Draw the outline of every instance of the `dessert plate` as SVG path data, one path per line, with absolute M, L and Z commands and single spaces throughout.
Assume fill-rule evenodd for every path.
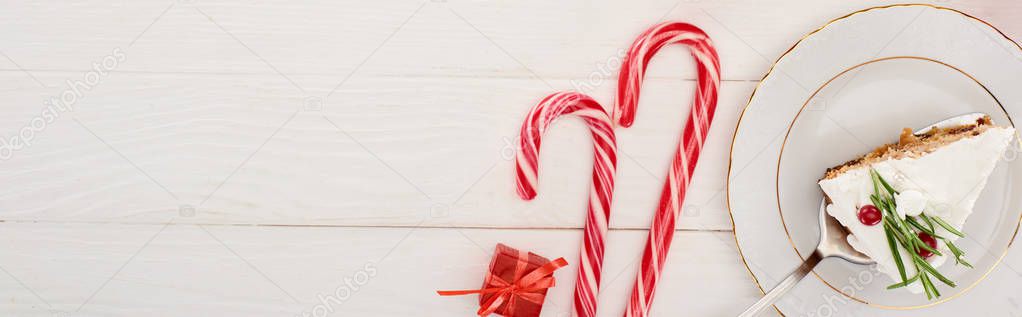
M 988 113 L 997 125 L 1014 125 L 1022 105 L 1022 48 L 987 23 L 956 10 L 928 5 L 896 5 L 861 10 L 833 21 L 803 38 L 778 60 L 754 92 L 736 127 L 728 176 L 728 203 L 735 229 L 735 237 L 744 260 L 760 289 L 769 289 L 808 256 L 818 239 L 818 209 L 822 194 L 816 182 L 827 168 L 839 164 L 895 139 L 903 127 L 920 128 L 940 119 L 973 112 Z M 1022 196 L 1016 186 L 1022 186 L 1022 159 L 1016 159 L 1021 150 L 1016 139 L 997 166 L 964 229 L 963 247 L 974 269 L 945 265 L 939 269 L 958 284 L 957 288 L 941 288 L 942 297 L 934 301 L 904 290 L 885 290 L 893 281 L 871 267 L 825 259 L 813 272 L 774 307 L 783 314 L 793 316 L 881 315 L 886 316 L 998 315 L 1019 310 L 1015 291 L 1022 282 L 1022 267 L 1003 261 L 1016 237 L 1022 217 Z

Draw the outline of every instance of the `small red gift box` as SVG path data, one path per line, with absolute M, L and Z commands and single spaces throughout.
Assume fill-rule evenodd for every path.
M 498 244 L 487 274 L 483 283 L 482 289 L 476 290 L 454 291 L 438 291 L 440 295 L 453 295 L 480 294 L 480 309 L 476 312 L 481 316 L 487 316 L 493 313 L 509 317 L 535 317 L 540 315 L 547 289 L 555 285 L 553 271 L 568 264 L 562 257 L 552 261 L 530 252 L 523 252 L 502 244 Z

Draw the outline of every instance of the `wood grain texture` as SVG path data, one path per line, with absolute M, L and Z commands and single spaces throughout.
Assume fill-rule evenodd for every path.
M 82 97 L 74 109 L 37 133 L 30 147 L 15 152 L 0 172 L 9 181 L 23 185 L 0 189 L 0 217 L 10 221 L 155 223 L 180 212 L 180 206 L 193 206 L 197 213 L 180 221 L 195 223 L 319 225 L 503 227 L 518 228 L 581 228 L 591 167 L 590 141 L 581 121 L 571 119 L 558 122 L 549 134 L 541 156 L 539 197 L 530 203 L 513 195 L 513 153 L 521 118 L 550 88 L 530 80 L 493 78 L 377 77 L 353 79 L 318 111 L 305 111 L 302 99 L 285 80 L 271 75 L 149 74 L 115 72 Z M 647 228 L 682 120 L 695 82 L 679 79 L 651 79 L 634 128 L 618 130 L 621 147 L 617 197 L 611 225 L 616 228 Z M 717 125 L 711 130 L 705 159 L 696 172 L 682 229 L 724 230 L 730 228 L 722 191 L 730 139 L 742 100 L 753 87 L 753 83 L 727 82 L 723 87 Z M 5 100 L 0 125 L 16 133 L 18 126 L 40 114 L 33 106 L 61 89 L 30 87 L 0 93 Z M 603 84 L 591 93 L 601 100 L 612 100 L 612 84 Z M 57 82 L 69 74 L 49 72 L 35 75 L 43 82 Z M 23 74 L 1 73 L 0 81 L 19 82 Z M 302 80 L 330 81 L 328 76 L 302 76 Z
M 394 316 L 423 315 L 435 316 L 470 315 L 479 306 L 475 296 L 441 298 L 433 292 L 439 289 L 462 289 L 478 287 L 496 241 L 528 249 L 548 257 L 566 257 L 571 265 L 555 273 L 559 286 L 552 289 L 543 316 L 567 316 L 572 288 L 577 262 L 576 256 L 581 237 L 581 230 L 409 229 L 258 227 L 229 226 L 97 224 L 0 224 L 0 266 L 8 273 L 0 276 L 0 310 L 19 316 L 50 316 L 62 312 L 72 316 L 127 316 L 156 312 L 163 316 L 226 315 L 267 316 L 300 316 L 317 308 L 321 294 L 339 315 Z M 653 307 L 654 314 L 733 315 L 740 311 L 740 304 L 752 303 L 758 293 L 738 259 L 730 233 L 680 232 L 664 278 L 673 281 L 657 289 L 662 299 Z M 602 294 L 601 316 L 621 315 L 646 232 L 634 230 L 615 230 L 607 237 L 610 255 L 605 263 L 606 279 Z
M 84 80 L 106 56 L 121 52 L 125 59 L 77 98 L 73 112 L 64 112 L 31 136 L 31 144 L 0 163 L 0 284 L 0 311 L 14 316 L 122 316 L 144 314 L 167 316 L 300 316 L 327 308 L 319 297 L 340 292 L 371 263 L 376 274 L 325 315 L 410 316 L 463 316 L 475 311 L 475 298 L 438 298 L 433 290 L 476 287 L 496 241 L 576 262 L 590 166 L 589 137 L 580 121 L 564 120 L 548 134 L 540 161 L 540 194 L 533 203 L 514 197 L 511 147 L 526 110 L 554 90 L 581 90 L 610 107 L 619 56 L 637 33 L 659 20 L 681 20 L 696 24 L 712 36 L 721 55 L 724 81 L 716 118 L 688 197 L 686 209 L 652 312 L 656 315 L 720 316 L 736 314 L 759 295 L 735 249 L 723 191 L 733 128 L 753 89 L 774 60 L 804 34 L 845 13 L 891 1 L 747 1 L 657 0 L 638 3 L 621 1 L 284 1 L 202 0 L 117 2 L 85 0 L 72 2 L 21 1 L 2 4 L 0 22 L 0 138 L 15 138 L 48 108 L 44 102 L 69 90 L 68 80 Z M 621 156 L 601 302 L 601 317 L 621 314 L 639 252 L 692 92 L 694 68 L 684 49 L 671 48 L 653 60 L 634 128 L 617 130 Z M 1009 1 L 951 1 L 937 1 L 988 20 L 1013 37 L 1022 31 L 1022 4 Z M 543 316 L 567 316 L 575 266 L 556 272 L 562 286 L 553 289 Z M 1018 252 L 1011 252 L 1001 276 L 1015 279 L 1010 268 L 1022 266 Z
M 818 1 L 811 3 L 793 0 L 763 2 L 749 1 L 654 0 L 638 4 L 613 0 L 527 1 L 377 1 L 370 5 L 357 1 L 307 1 L 300 3 L 285 1 L 135 1 L 116 4 L 95 0 L 63 4 L 31 1 L 7 4 L 0 17 L 5 29 L 4 52 L 25 68 L 35 70 L 86 70 L 94 57 L 106 55 L 114 46 L 132 50 L 134 63 L 124 71 L 155 72 L 250 73 L 322 74 L 345 76 L 365 61 L 358 74 L 467 76 L 584 79 L 596 65 L 621 52 L 642 29 L 656 21 L 667 19 L 689 21 L 705 29 L 719 46 L 725 80 L 758 80 L 776 57 L 807 32 L 838 16 L 866 7 L 894 3 L 890 1 Z M 1001 1 L 937 1 L 1016 28 L 1022 5 Z M 667 66 L 652 69 L 650 75 L 693 79 L 689 60 L 677 60 Z M 302 85 L 315 85 L 320 83 L 295 80 Z

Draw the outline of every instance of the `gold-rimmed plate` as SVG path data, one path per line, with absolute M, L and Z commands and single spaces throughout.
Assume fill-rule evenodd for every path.
M 736 128 L 728 179 L 728 202 L 735 228 L 736 239 L 746 264 L 761 288 L 770 288 L 794 268 L 815 245 L 818 233 L 816 226 L 821 193 L 815 183 L 824 170 L 893 140 L 902 127 L 918 128 L 947 117 L 972 112 L 985 112 L 1001 125 L 1013 125 L 1013 118 L 1022 107 L 1022 57 L 1022 49 L 987 23 L 955 10 L 927 5 L 898 5 L 863 10 L 834 21 L 801 40 L 774 65 L 755 91 Z M 1016 294 L 1022 275 L 1011 263 L 1010 247 L 1018 230 L 1022 207 L 1022 195 L 1014 188 L 1022 184 L 1022 160 L 1014 159 L 1019 150 L 1017 141 L 999 165 L 983 192 L 975 214 L 965 226 L 970 259 L 976 267 L 972 270 L 943 266 L 960 286 L 942 290 L 943 298 L 930 301 L 920 294 L 884 288 L 894 282 L 871 267 L 854 265 L 838 260 L 827 260 L 775 307 L 784 314 L 819 316 L 855 314 L 916 316 L 926 310 L 926 314 L 948 315 L 983 311 L 1002 314 L 1018 310 Z

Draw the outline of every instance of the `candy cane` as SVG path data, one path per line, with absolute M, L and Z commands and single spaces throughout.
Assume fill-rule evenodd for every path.
M 583 247 L 580 257 L 575 296 L 575 310 L 578 316 L 590 317 L 595 315 L 605 249 L 604 245 L 611 205 L 616 167 L 616 144 L 612 121 L 601 105 L 591 98 L 582 94 L 570 92 L 560 92 L 548 96 L 532 109 L 522 127 L 520 138 L 520 150 L 517 156 L 516 182 L 518 194 L 522 199 L 529 200 L 535 197 L 538 175 L 538 157 L 542 134 L 555 119 L 562 115 L 573 114 L 584 119 L 593 137 L 594 149 L 594 161 L 588 211 L 584 228 Z
M 720 79 L 720 68 L 717 54 L 710 39 L 701 29 L 687 23 L 669 22 L 657 25 L 649 29 L 636 40 L 626 56 L 619 77 L 617 103 L 615 110 L 615 122 L 624 127 L 629 127 L 633 123 L 645 69 L 652 56 L 665 46 L 676 43 L 688 46 L 697 63 L 698 83 L 689 117 L 662 191 L 659 206 L 653 221 L 637 278 L 624 316 L 647 316 L 675 229 L 676 218 L 680 215 L 682 204 L 715 110 Z

